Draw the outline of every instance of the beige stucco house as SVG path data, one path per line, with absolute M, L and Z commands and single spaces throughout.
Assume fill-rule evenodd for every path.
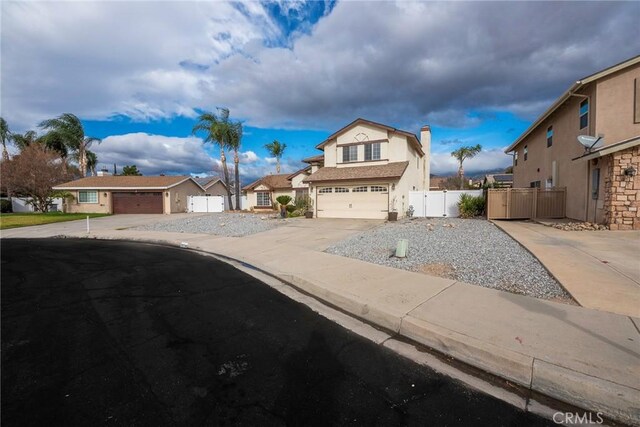
M 637 171 L 640 167 L 640 55 L 577 81 L 562 95 L 515 141 L 505 151 L 513 154 L 513 187 L 566 187 L 566 216 L 573 219 L 608 224 L 611 229 L 640 229 L 640 175 Z M 597 145 L 588 150 L 576 140 L 579 135 L 601 137 Z
M 397 211 L 399 217 L 404 216 L 409 206 L 409 191 L 418 191 L 429 188 L 429 155 L 431 135 L 429 126 L 422 127 L 420 140 L 412 133 L 360 118 L 347 125 L 330 136 L 316 147 L 325 154 L 303 160 L 311 166 L 310 175 L 301 181 L 309 185 L 309 193 L 314 202 L 313 207 L 315 216 L 321 218 L 356 218 L 387 219 L 389 211 Z
M 219 178 L 208 176 L 209 177 L 193 178 L 205 191 L 205 195 L 212 196 L 222 196 L 226 198 L 227 194 L 226 187 L 223 181 Z
M 66 200 L 63 208 L 70 213 L 99 213 L 120 214 L 131 213 L 135 214 L 150 213 L 165 214 L 186 212 L 188 195 L 205 195 L 205 190 L 193 178 L 186 176 L 92 176 L 58 185 L 52 189 L 70 192 L 73 198 Z

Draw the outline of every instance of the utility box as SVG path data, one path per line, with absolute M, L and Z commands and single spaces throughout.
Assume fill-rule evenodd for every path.
M 395 256 L 399 258 L 404 258 L 407 256 L 408 246 L 408 240 L 404 239 L 402 239 L 398 241 L 396 249 Z

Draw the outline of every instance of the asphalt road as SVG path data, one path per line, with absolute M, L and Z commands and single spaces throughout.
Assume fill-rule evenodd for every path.
M 1 299 L 2 365 L 1 421 L 3 426 L 174 425 L 377 425 L 520 426 L 553 424 L 464 386 L 351 333 L 229 265 L 187 250 L 135 243 L 71 239 L 29 240 L 2 239 Z

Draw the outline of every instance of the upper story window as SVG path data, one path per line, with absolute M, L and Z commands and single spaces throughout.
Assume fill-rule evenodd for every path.
M 380 143 L 373 143 L 369 144 L 365 144 L 364 146 L 365 154 L 365 161 L 378 160 L 380 160 Z
M 549 126 L 547 130 L 547 147 L 551 147 L 553 144 L 553 126 Z
M 528 146 L 525 145 L 524 148 L 524 161 L 527 161 L 528 157 Z
M 96 191 L 81 191 L 83 190 L 79 191 L 78 199 L 79 203 L 98 203 L 98 192 Z
M 357 161 L 357 145 L 352 145 L 348 146 L 344 146 L 342 147 L 343 153 L 343 162 L 353 162 Z
M 589 118 L 589 101 L 588 99 L 584 99 L 580 104 L 579 116 L 580 118 L 580 129 L 582 129 L 588 126 Z
M 515 151 L 514 156 L 514 166 L 517 166 L 518 160 L 518 151 Z

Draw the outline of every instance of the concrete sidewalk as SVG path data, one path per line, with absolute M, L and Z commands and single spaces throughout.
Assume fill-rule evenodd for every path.
M 640 317 L 640 231 L 621 232 L 617 231 L 599 231 L 571 232 L 560 230 L 537 223 L 521 221 L 493 221 L 493 223 L 515 239 L 537 257 L 550 272 L 574 298 L 583 307 L 631 316 Z
M 92 237 L 167 242 L 173 244 L 188 243 L 190 247 L 242 261 L 271 274 L 320 299 L 353 315 L 525 388 L 588 410 L 600 411 L 610 418 L 627 423 L 640 425 L 640 319 L 611 313 L 536 299 L 373 264 L 320 252 L 294 232 L 284 239 L 274 238 L 280 233 L 267 232 L 241 238 L 219 237 L 207 235 L 103 229 L 92 232 Z M 85 237 L 87 233 L 71 233 L 71 236 Z M 327 235 L 335 234 L 328 229 Z

